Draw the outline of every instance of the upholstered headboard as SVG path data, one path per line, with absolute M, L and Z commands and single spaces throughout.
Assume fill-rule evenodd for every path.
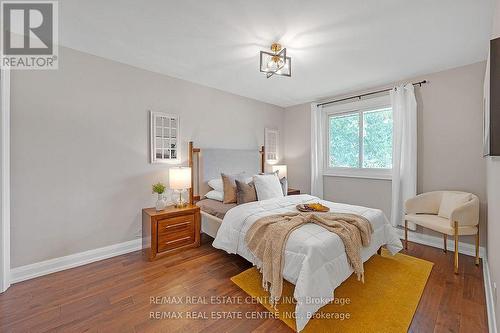
M 262 146 L 260 152 L 258 149 L 244 150 L 230 149 L 198 148 L 194 148 L 190 142 L 190 165 L 192 169 L 192 183 L 193 201 L 198 200 L 204 196 L 210 189 L 207 183 L 210 179 L 219 178 L 221 173 L 232 174 L 244 172 L 249 175 L 249 177 L 263 171 L 263 155 L 264 151 Z

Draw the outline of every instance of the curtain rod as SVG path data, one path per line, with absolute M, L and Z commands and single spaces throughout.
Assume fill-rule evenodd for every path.
M 318 103 L 317 106 L 322 106 L 338 102 L 352 99 L 357 98 L 361 99 L 363 97 L 380 93 L 387 92 L 393 89 L 394 88 L 390 88 L 382 90 L 367 93 L 349 97 L 335 100 L 321 103 Z M 425 80 L 424 80 L 423 80 L 419 82 L 412 83 L 415 87 L 415 85 L 419 85 L 421 88 L 422 84 L 425 84 L 429 82 Z

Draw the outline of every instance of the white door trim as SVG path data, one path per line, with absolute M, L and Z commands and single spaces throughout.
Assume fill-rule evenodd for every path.
M 1 136 L 0 141 L 1 145 L 0 168 L 0 180 L 1 187 L 0 198 L 1 198 L 0 209 L 0 293 L 8 289 L 10 285 L 10 69 L 0 69 L 0 82 L 1 119 L 0 126 Z

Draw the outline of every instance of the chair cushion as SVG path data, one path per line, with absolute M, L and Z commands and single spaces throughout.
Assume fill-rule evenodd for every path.
M 462 193 L 444 192 L 442 198 L 439 210 L 438 215 L 443 218 L 449 219 L 451 214 L 454 209 L 468 202 L 471 198 L 471 193 Z
M 450 224 L 450 220 L 441 217 L 436 215 L 418 214 L 407 214 L 404 218 L 408 221 L 429 229 L 442 233 L 449 235 L 454 235 L 454 229 Z M 477 226 L 463 226 L 458 228 L 458 235 L 472 235 L 476 234 L 477 230 Z

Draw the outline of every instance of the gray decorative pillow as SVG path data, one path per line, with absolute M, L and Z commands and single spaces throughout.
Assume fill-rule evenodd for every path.
M 288 182 L 286 178 L 284 177 L 280 179 L 280 183 L 282 188 L 283 194 L 285 196 L 287 196 L 288 188 Z
M 236 191 L 237 203 L 238 205 L 243 204 L 249 202 L 257 201 L 257 195 L 254 183 L 253 181 L 247 184 L 244 182 L 237 180 L 235 180 L 236 186 Z

